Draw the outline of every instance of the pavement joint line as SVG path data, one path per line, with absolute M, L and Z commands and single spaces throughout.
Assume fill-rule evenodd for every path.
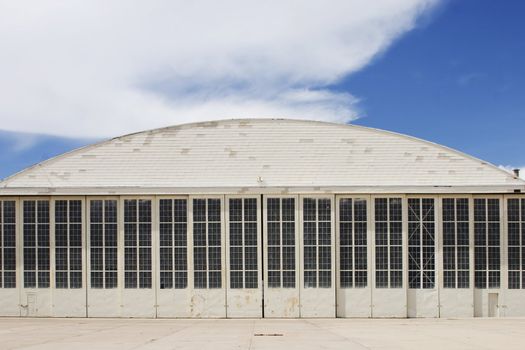
M 330 330 L 324 328 L 314 323 L 310 320 L 307 319 L 306 322 L 318 328 L 331 334 L 333 334 L 337 336 L 361 347 L 365 349 L 371 349 L 371 348 L 352 339 L 337 333 Z

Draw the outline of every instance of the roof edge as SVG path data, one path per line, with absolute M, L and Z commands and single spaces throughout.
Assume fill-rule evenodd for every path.
M 324 125 L 331 125 L 341 127 L 350 127 L 399 137 L 436 147 L 480 163 L 481 164 L 493 168 L 509 178 L 525 185 L 525 181 L 509 172 L 491 163 L 447 146 L 413 136 L 397 132 L 377 128 L 369 127 L 347 123 L 339 123 L 308 119 L 276 118 L 268 117 L 270 118 L 241 118 L 221 119 L 186 123 L 178 124 L 156 128 L 135 132 L 107 139 L 71 150 L 42 161 L 8 176 L 0 181 L 0 188 L 6 188 L 7 183 L 11 180 L 25 173 L 40 167 L 47 165 L 73 154 L 91 149 L 97 148 L 116 140 L 121 140 L 136 135 L 163 131 L 172 129 L 198 127 L 199 125 L 203 126 L 228 122 L 275 121 L 295 122 L 306 123 L 314 123 Z
M 446 186 L 430 186 L 426 185 L 410 186 L 403 185 L 383 186 L 282 186 L 260 187 L 255 186 L 245 187 L 238 186 L 200 187 L 144 187 L 132 186 L 110 187 L 62 187 L 57 189 L 52 187 L 21 187 L 0 189 L 0 197 L 35 196 L 129 196 L 147 195 L 152 196 L 175 195 L 210 195 L 271 194 L 275 195 L 294 194 L 335 194 L 340 195 L 351 194 L 374 195 L 394 194 L 399 195 L 427 194 L 438 195 L 458 195 L 462 194 L 483 195 L 493 194 L 498 195 L 516 195 L 521 196 L 525 195 L 525 186 L 508 185 Z M 518 189 L 522 192 L 514 192 Z

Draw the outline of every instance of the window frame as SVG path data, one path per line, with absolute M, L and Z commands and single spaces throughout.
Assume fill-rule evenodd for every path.
M 510 195 L 505 195 L 503 199 L 503 215 L 504 221 L 503 225 L 504 231 L 504 237 L 501 238 L 502 251 L 501 276 L 501 288 L 505 288 L 509 291 L 514 291 L 519 292 L 525 289 L 525 219 L 525 205 L 522 201 L 525 200 L 525 194 L 512 194 Z M 521 241 L 520 242 L 520 270 L 514 269 L 510 270 L 509 257 L 509 248 L 511 247 L 509 237 L 509 228 L 508 201 L 511 199 L 520 199 L 521 205 L 520 236 Z M 520 272 L 520 284 L 519 288 L 511 288 L 510 275 L 511 272 Z M 516 245 L 511 245 L 514 247 L 519 247 Z M 511 222 L 516 223 L 516 220 Z
M 119 196 L 88 196 L 85 203 L 86 209 L 86 255 L 87 253 L 86 262 L 86 287 L 91 290 L 115 290 L 121 288 L 122 284 L 120 278 L 123 272 L 123 268 L 120 257 L 123 253 L 121 242 L 122 231 L 121 216 L 121 201 Z M 103 227 L 103 270 L 95 270 L 102 273 L 103 288 L 92 287 L 91 273 L 92 275 L 91 252 L 91 201 L 97 201 L 97 200 L 103 203 L 102 211 L 104 212 L 104 202 L 112 200 L 116 201 L 116 207 L 117 211 L 116 220 L 116 232 L 117 236 L 116 247 L 116 255 L 117 253 L 116 262 L 117 266 L 116 273 L 116 287 L 106 288 L 106 266 L 105 262 L 106 254 L 104 250 L 106 248 L 105 243 L 106 230 Z M 104 219 L 101 223 L 103 226 L 106 224 Z
M 300 256 L 301 252 L 300 227 L 300 199 L 299 195 L 288 195 L 268 194 L 263 196 L 263 208 L 264 238 L 262 244 L 264 248 L 264 286 L 265 290 L 272 290 L 268 293 L 279 290 L 299 290 L 301 287 L 301 265 Z M 275 285 L 270 285 L 269 277 L 270 273 L 269 264 L 269 245 L 268 243 L 270 234 L 269 225 L 272 223 L 279 222 L 279 245 L 272 244 L 273 247 L 279 247 L 279 253 L 280 259 L 279 266 L 279 270 L 271 269 L 271 271 L 279 271 L 279 286 Z M 294 233 L 294 256 L 295 264 L 293 270 L 284 270 L 282 252 L 284 246 L 291 247 L 291 245 L 282 245 L 282 222 L 293 223 Z M 294 208 L 293 213 L 294 217 L 294 221 L 282 221 L 282 203 L 283 199 L 293 199 L 294 203 Z M 269 210 L 268 199 L 279 199 L 279 221 L 269 220 Z M 284 285 L 283 271 L 294 271 L 288 275 L 294 277 L 294 282 L 293 286 L 289 285 Z
M 193 290 L 206 291 L 226 289 L 226 264 L 225 241 L 226 237 L 225 228 L 225 202 L 224 195 L 203 194 L 201 195 L 190 195 L 188 198 L 188 206 L 189 210 L 188 221 L 188 233 L 189 251 L 188 256 L 190 260 L 188 262 L 191 267 L 191 277 L 188 278 L 188 285 Z M 209 288 L 209 271 L 208 235 L 208 199 L 215 199 L 220 201 L 220 215 L 221 243 L 220 247 L 221 255 L 220 262 L 221 260 L 221 286 L 219 287 Z M 206 271 L 206 288 L 200 288 L 196 287 L 195 274 L 196 271 L 194 261 L 195 263 L 194 227 L 194 199 L 202 199 L 206 200 L 206 270 L 198 270 L 200 271 Z M 218 270 L 212 270 L 216 272 Z
M 86 285 L 86 231 L 86 204 L 84 196 L 52 196 L 50 212 L 52 225 L 51 232 L 51 244 L 52 256 L 51 260 L 52 266 L 52 285 L 53 289 L 62 290 L 80 290 L 85 289 Z M 75 270 L 76 273 L 80 272 L 81 279 L 81 283 L 80 287 L 71 288 L 71 268 L 70 251 L 72 247 L 70 243 L 70 214 L 69 210 L 71 201 L 80 201 L 81 204 L 80 211 L 81 218 L 79 224 L 81 225 L 80 230 L 81 239 L 80 252 L 80 270 Z M 57 233 L 56 210 L 56 205 L 57 201 L 67 201 L 67 248 L 64 246 L 57 247 L 57 242 L 56 237 Z M 67 249 L 68 259 L 67 264 L 67 272 L 68 276 L 67 281 L 67 287 L 59 287 L 57 284 L 57 272 L 66 272 L 66 270 L 57 270 L 57 248 Z
M 0 263 L 0 278 L 1 282 L 0 286 L 0 290 L 16 290 L 22 286 L 23 288 L 23 280 L 21 274 L 23 275 L 23 260 L 21 260 L 23 247 L 21 247 L 22 240 L 21 239 L 21 218 L 20 201 L 18 197 L 6 196 L 4 197 L 0 197 L 0 207 L 1 213 L 0 226 L 0 238 L 2 241 L 0 245 L 1 254 L 0 257 L 2 259 Z M 6 271 L 4 268 L 5 259 L 4 232 L 4 202 L 8 202 L 10 201 L 14 201 L 15 217 L 14 227 L 15 239 L 14 243 L 15 261 L 15 269 L 10 271 L 14 271 L 14 285 L 9 287 L 5 287 L 5 277 L 4 272 Z
M 157 210 L 155 196 L 120 196 L 118 218 L 119 216 L 119 226 L 118 230 L 119 234 L 118 243 L 120 248 L 119 253 L 118 262 L 120 265 L 118 280 L 118 284 L 122 290 L 129 291 L 142 291 L 154 291 L 157 282 L 156 279 L 156 274 L 153 270 L 157 268 L 155 265 L 156 259 L 156 252 L 154 248 L 157 245 L 156 240 L 155 213 Z M 135 246 L 137 250 L 137 255 L 136 259 L 137 267 L 134 271 L 137 275 L 136 287 L 126 287 L 125 279 L 126 271 L 125 258 L 126 260 L 125 229 L 125 200 L 136 200 L 137 202 L 141 200 L 149 200 L 151 204 L 151 210 L 150 229 L 151 237 L 150 246 L 151 260 L 150 262 L 151 268 L 150 272 L 151 276 L 151 283 L 149 287 L 140 287 L 140 279 L 139 256 L 138 251 L 140 248 L 138 226 L 136 234 L 137 241 Z M 139 226 L 140 222 L 139 217 L 137 216 L 135 223 Z M 139 208 L 137 205 L 137 213 Z
M 406 257 L 407 261 L 406 270 L 407 277 L 406 284 L 406 288 L 420 290 L 434 290 L 438 288 L 439 284 L 440 265 L 439 252 L 439 245 L 441 230 L 441 223 L 442 213 L 440 204 L 442 199 L 438 196 L 432 195 L 406 195 L 406 206 L 405 210 L 406 214 L 403 220 L 403 224 L 406 225 Z M 424 268 L 420 266 L 419 269 L 420 276 L 419 287 L 410 287 L 410 271 L 415 271 L 410 269 L 410 232 L 409 223 L 413 222 L 409 220 L 410 212 L 409 203 L 411 199 L 416 199 L 420 201 L 419 204 L 421 211 L 422 209 L 424 199 L 429 199 L 433 200 L 433 212 L 434 218 L 433 222 L 434 230 L 433 238 L 434 242 L 433 247 L 433 252 L 434 266 L 433 270 L 434 274 L 433 283 L 432 287 L 425 287 L 423 282 Z M 423 248 L 424 246 L 421 241 L 422 237 L 421 228 L 420 226 L 420 242 L 419 247 L 421 248 L 420 253 L 420 260 L 423 259 Z M 422 218 L 420 217 L 418 221 L 421 225 Z
M 262 289 L 262 256 L 263 252 L 261 248 L 262 246 L 261 240 L 262 216 L 261 218 L 262 207 L 261 196 L 256 194 L 248 195 L 226 195 L 224 205 L 225 237 L 226 269 L 226 287 L 233 292 L 238 291 L 256 291 Z M 236 269 L 234 270 L 231 269 L 231 247 L 242 248 L 242 270 Z M 257 270 L 246 269 L 246 247 L 256 248 L 257 256 Z M 231 223 L 242 224 L 242 245 L 232 245 L 231 238 Z M 242 214 L 241 221 L 237 220 L 232 221 L 230 216 L 231 200 L 242 200 Z M 256 245 L 246 245 L 245 239 L 246 235 L 245 224 L 247 223 L 256 224 Z M 245 220 L 245 200 L 252 199 L 256 201 L 256 212 L 255 221 L 251 220 Z M 236 287 L 232 286 L 232 272 L 237 272 L 242 271 L 242 287 Z M 247 286 L 246 273 L 247 272 L 256 272 L 256 286 Z
M 190 196 L 182 195 L 159 195 L 155 197 L 156 206 L 154 231 L 156 243 L 155 252 L 156 257 L 155 262 L 156 288 L 160 291 L 185 291 L 193 287 L 193 272 L 192 235 L 193 231 L 190 222 L 190 217 L 192 213 L 190 206 Z M 163 222 L 161 221 L 160 202 L 162 200 L 170 200 L 172 204 L 174 200 L 186 200 L 186 266 L 186 286 L 183 288 L 175 288 L 175 272 L 177 271 L 175 267 L 175 261 L 174 248 L 183 246 L 175 246 L 174 241 L 173 240 L 171 246 L 172 256 L 172 267 L 171 271 L 172 275 L 172 287 L 161 288 L 161 272 L 166 270 L 161 270 L 161 248 L 166 247 L 161 245 L 161 238 L 160 240 L 161 230 L 160 226 Z M 172 217 L 171 225 L 172 229 L 175 224 L 174 218 Z M 174 233 L 172 230 L 172 239 L 174 239 Z M 172 205 L 172 215 L 174 211 L 174 207 Z
M 19 259 L 21 268 L 19 281 L 21 289 L 41 291 L 48 291 L 54 288 L 55 283 L 54 274 L 54 266 L 55 262 L 54 249 L 54 219 L 52 203 L 54 197 L 50 196 L 29 196 L 27 197 L 20 197 L 19 204 L 19 210 L 20 226 L 17 232 L 19 233 L 19 249 L 20 255 Z M 38 274 L 41 270 L 38 268 L 28 271 L 35 271 L 35 286 L 26 286 L 25 270 L 25 241 L 24 237 L 25 221 L 24 202 L 33 202 L 38 203 L 38 201 L 48 201 L 49 210 L 49 220 L 48 224 L 49 230 L 49 243 L 48 247 L 49 255 L 48 286 L 40 287 Z M 38 254 L 35 259 L 36 268 L 38 264 Z M 35 215 L 37 215 L 38 209 L 38 204 L 35 208 Z M 35 242 L 35 249 L 38 250 L 38 246 Z M 38 231 L 35 231 L 35 240 L 36 236 Z M 34 225 L 38 225 L 37 220 Z
M 302 194 L 299 199 L 298 215 L 299 227 L 298 235 L 299 237 L 299 268 L 300 274 L 299 285 L 301 289 L 325 289 L 323 290 L 333 289 L 337 285 L 335 280 L 336 276 L 335 270 L 337 269 L 335 249 L 336 228 L 335 219 L 336 211 L 333 205 L 336 205 L 335 196 L 328 194 Z M 328 223 L 330 228 L 330 244 L 320 244 L 319 240 L 320 230 L 320 223 Z M 315 244 L 306 244 L 305 237 L 305 222 L 315 223 Z M 315 220 L 305 220 L 305 200 L 315 200 Z M 329 214 L 329 220 L 320 220 L 319 215 L 319 200 L 326 200 L 330 203 Z M 305 263 L 306 247 L 315 248 L 315 260 L 314 264 L 315 268 L 306 268 Z M 320 248 L 329 251 L 330 269 L 321 268 L 320 253 Z M 315 272 L 315 286 L 306 285 L 306 271 Z M 322 285 L 321 280 L 321 272 L 325 272 L 325 276 L 329 276 L 328 285 Z
M 358 290 L 371 288 L 372 284 L 372 269 L 374 268 L 372 258 L 373 243 L 371 234 L 372 232 L 372 222 L 371 218 L 372 212 L 371 203 L 373 203 L 370 195 L 337 195 L 335 201 L 336 209 L 335 213 L 336 237 L 336 259 L 335 266 L 337 271 L 336 280 L 336 286 L 338 290 Z M 360 269 L 356 271 L 366 271 L 366 281 L 365 285 L 356 286 L 356 281 L 355 234 L 355 228 L 356 224 L 355 215 L 355 200 L 364 200 L 366 205 L 366 220 L 357 222 L 366 224 L 366 248 L 366 270 Z M 352 227 L 352 244 L 345 244 L 344 247 L 351 248 L 352 254 L 352 265 L 351 269 L 341 269 L 341 252 L 342 248 L 341 239 L 341 229 L 342 223 L 351 223 Z M 341 220 L 341 200 L 348 199 L 352 200 L 352 216 L 351 220 Z M 352 275 L 351 282 L 351 286 L 343 286 L 341 272 L 344 271 L 350 271 Z M 358 246 L 363 248 L 363 245 Z
M 372 288 L 376 290 L 396 291 L 408 290 L 407 286 L 408 276 L 408 250 L 407 217 L 407 195 L 403 194 L 376 194 L 371 196 L 370 203 L 370 214 L 369 221 L 371 224 L 371 233 L 370 238 L 372 246 L 372 273 L 370 276 Z M 401 270 L 393 269 L 391 268 L 390 249 L 388 249 L 388 286 L 377 286 L 377 262 L 376 257 L 377 253 L 376 234 L 377 225 L 376 216 L 376 199 L 387 199 L 388 209 L 387 222 L 390 222 L 390 199 L 400 199 L 401 203 L 401 251 L 402 255 L 401 260 L 402 265 Z M 392 287 L 391 288 L 390 270 L 401 271 L 401 285 Z M 386 247 L 390 248 L 390 228 L 388 231 L 388 243 Z
M 472 232 L 474 239 L 472 242 L 472 252 L 474 259 L 474 264 L 471 269 L 474 275 L 472 282 L 474 289 L 489 290 L 500 290 L 505 285 L 504 280 L 506 273 L 506 267 L 504 271 L 506 264 L 506 249 L 503 249 L 504 244 L 506 248 L 506 235 L 507 233 L 505 223 L 506 223 L 504 214 L 505 198 L 503 195 L 493 195 L 489 194 L 485 195 L 481 194 L 472 195 L 472 216 L 471 221 L 473 226 L 473 232 Z M 489 270 L 488 263 L 489 257 L 487 253 L 485 260 L 487 266 L 485 272 L 486 279 L 485 282 L 484 287 L 477 287 L 476 284 L 476 230 L 475 226 L 476 222 L 475 217 L 475 203 L 476 199 L 499 199 L 499 271 L 499 285 L 495 287 L 490 287 L 489 272 L 494 270 Z M 487 252 L 489 246 L 488 242 L 485 246 Z M 485 222 L 485 227 L 487 227 L 488 222 L 488 218 Z M 488 230 L 485 234 L 486 240 L 488 237 Z M 487 206 L 486 213 L 489 211 Z

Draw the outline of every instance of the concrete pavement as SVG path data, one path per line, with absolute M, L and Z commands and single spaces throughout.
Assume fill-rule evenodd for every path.
M 459 349 L 525 349 L 525 318 L 515 319 L 302 319 L 282 320 L 258 319 L 184 320 L 162 319 L 38 319 L 0 318 L 0 349 L 51 349 L 55 350 L 108 349 L 215 349 L 270 349 L 274 350 L 315 349 L 415 349 L 419 350 L 442 349 L 450 350 Z

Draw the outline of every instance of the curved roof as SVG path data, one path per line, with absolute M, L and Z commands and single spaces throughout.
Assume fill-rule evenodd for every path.
M 33 166 L 0 182 L 0 194 L 75 193 L 81 194 L 140 193 L 188 193 L 230 189 L 234 192 L 280 188 L 283 192 L 301 188 L 316 191 L 383 192 L 456 192 L 461 189 L 466 192 L 509 191 L 525 188 L 525 182 L 493 165 L 439 145 L 400 134 L 359 126 L 299 120 L 275 119 L 239 119 L 187 124 L 146 131 L 119 137 L 70 152 Z

